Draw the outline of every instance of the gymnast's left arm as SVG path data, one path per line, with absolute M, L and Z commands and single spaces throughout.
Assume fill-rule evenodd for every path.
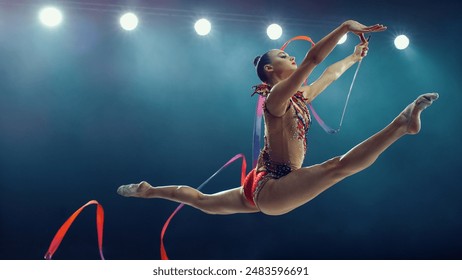
M 333 82 L 339 78 L 344 72 L 357 62 L 361 61 L 367 54 L 368 48 L 368 42 L 362 42 L 356 46 L 354 52 L 350 55 L 343 59 L 329 66 L 322 74 L 318 79 L 308 86 L 303 86 L 301 89 L 308 103 L 310 103 Z

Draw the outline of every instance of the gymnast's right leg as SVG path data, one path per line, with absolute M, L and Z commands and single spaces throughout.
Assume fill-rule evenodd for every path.
M 219 214 L 223 215 L 227 214 L 244 213 L 252 213 L 260 211 L 254 206 L 249 204 L 244 196 L 242 187 L 227 190 L 213 194 L 204 194 L 198 190 L 188 186 L 180 185 L 162 186 L 154 187 L 144 181 L 137 184 L 132 184 L 120 186 L 117 190 L 117 194 L 127 197 L 150 198 L 160 198 L 186 204 L 202 211 L 208 214 Z

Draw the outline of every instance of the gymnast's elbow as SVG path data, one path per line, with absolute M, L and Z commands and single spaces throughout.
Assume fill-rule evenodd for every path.
M 311 51 L 309 51 L 306 56 L 304 60 L 303 59 L 303 64 L 312 65 L 316 66 L 320 64 L 323 60 L 319 55 Z

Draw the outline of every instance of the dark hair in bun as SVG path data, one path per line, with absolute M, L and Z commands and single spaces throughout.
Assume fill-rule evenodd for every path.
M 269 56 L 269 52 L 267 52 L 261 56 L 259 56 L 255 57 L 254 61 L 254 65 L 258 76 L 261 81 L 266 83 L 267 81 L 267 76 L 264 70 L 264 66 L 268 64 L 271 64 L 271 60 Z
M 260 62 L 261 56 L 257 56 L 256 58 L 255 56 L 254 62 L 254 66 L 257 67 L 259 60 Z

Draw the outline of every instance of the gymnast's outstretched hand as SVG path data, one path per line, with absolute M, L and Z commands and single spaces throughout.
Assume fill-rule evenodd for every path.
M 364 35 L 361 34 L 365 33 L 386 31 L 387 27 L 381 24 L 377 24 L 369 26 L 364 25 L 356 21 L 352 20 L 348 20 L 343 23 L 347 28 L 349 32 L 350 31 L 356 34 L 361 37 L 362 36 L 361 40 L 365 43 Z

